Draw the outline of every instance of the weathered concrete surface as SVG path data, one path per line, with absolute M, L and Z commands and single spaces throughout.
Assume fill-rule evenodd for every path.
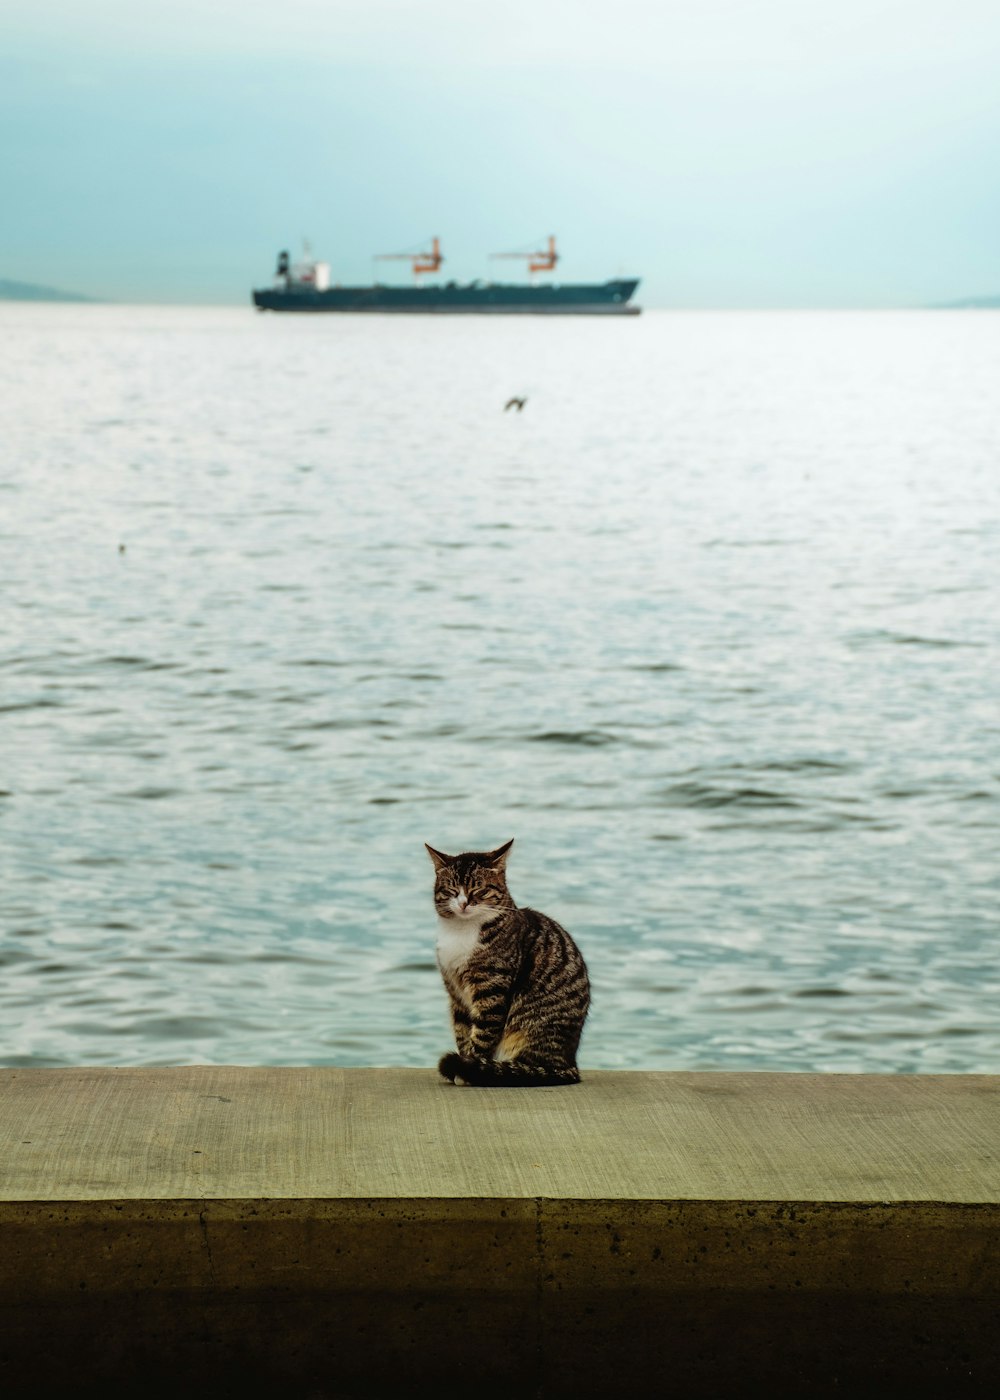
M 579 1088 L 478 1091 L 456 1089 L 424 1070 L 196 1067 L 167 1069 L 0 1070 L 0 1123 L 5 1134 L 0 1200 L 69 1200 L 399 1198 L 848 1201 L 858 1203 L 917 1200 L 992 1204 L 1000 1201 L 1000 1076 L 890 1076 L 593 1072 Z
M 0 1070 L 0 1387 L 15 1393 L 141 1393 L 200 1391 L 317 1396 L 380 1394 L 418 1384 L 549 1395 L 593 1395 L 646 1388 L 683 1395 L 885 1393 L 898 1384 L 915 1394 L 993 1394 L 1000 1384 L 1000 1078 L 597 1073 L 576 1089 L 455 1090 L 427 1070 L 188 1068 L 140 1070 Z

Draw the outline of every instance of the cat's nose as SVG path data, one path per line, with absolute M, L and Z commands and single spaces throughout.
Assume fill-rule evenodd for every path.
M 469 901 L 466 895 L 464 893 L 458 895 L 456 901 L 459 911 L 464 912 L 468 905 Z

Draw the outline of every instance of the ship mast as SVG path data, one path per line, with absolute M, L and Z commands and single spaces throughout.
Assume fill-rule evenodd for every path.
M 490 255 L 491 258 L 518 259 L 528 259 L 528 273 L 553 271 L 556 267 L 559 257 L 556 248 L 555 236 L 549 235 L 547 242 L 547 250 L 518 251 L 494 253 Z
M 442 264 L 444 259 L 440 251 L 440 244 L 439 239 L 436 235 L 432 240 L 431 251 L 406 252 L 375 255 L 376 260 L 405 260 L 410 261 L 413 274 L 417 276 L 422 274 L 436 272 Z

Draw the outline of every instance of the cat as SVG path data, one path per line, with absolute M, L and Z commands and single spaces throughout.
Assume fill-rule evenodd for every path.
M 506 864 L 513 840 L 493 851 L 449 856 L 426 845 L 435 869 L 434 899 L 439 921 L 437 959 L 449 997 L 458 1053 L 447 1053 L 439 1063 L 439 1073 L 452 1083 L 485 1087 L 570 1085 L 581 1082 L 575 1058 L 590 1000 L 589 979 L 583 957 L 570 935 L 556 921 L 534 910 L 516 906 L 506 886 Z

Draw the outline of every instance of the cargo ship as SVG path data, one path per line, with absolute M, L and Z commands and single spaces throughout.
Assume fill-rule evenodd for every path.
M 639 284 L 639 278 L 619 278 L 600 283 L 527 282 L 521 284 L 478 280 L 462 284 L 452 281 L 425 284 L 424 278 L 438 272 L 444 261 L 439 238 L 434 237 L 429 251 L 377 255 L 379 259 L 409 260 L 413 277 L 412 285 L 388 285 L 376 282 L 369 286 L 331 285 L 329 263 L 313 260 L 307 251 L 302 261 L 293 264 L 287 250 L 279 254 L 273 287 L 253 290 L 253 303 L 259 310 L 304 313 L 349 312 L 460 314 L 533 314 L 638 315 L 641 309 L 630 302 Z M 549 237 L 546 248 L 538 251 L 491 254 L 496 258 L 526 258 L 529 275 L 554 272 L 559 260 L 554 236 Z

